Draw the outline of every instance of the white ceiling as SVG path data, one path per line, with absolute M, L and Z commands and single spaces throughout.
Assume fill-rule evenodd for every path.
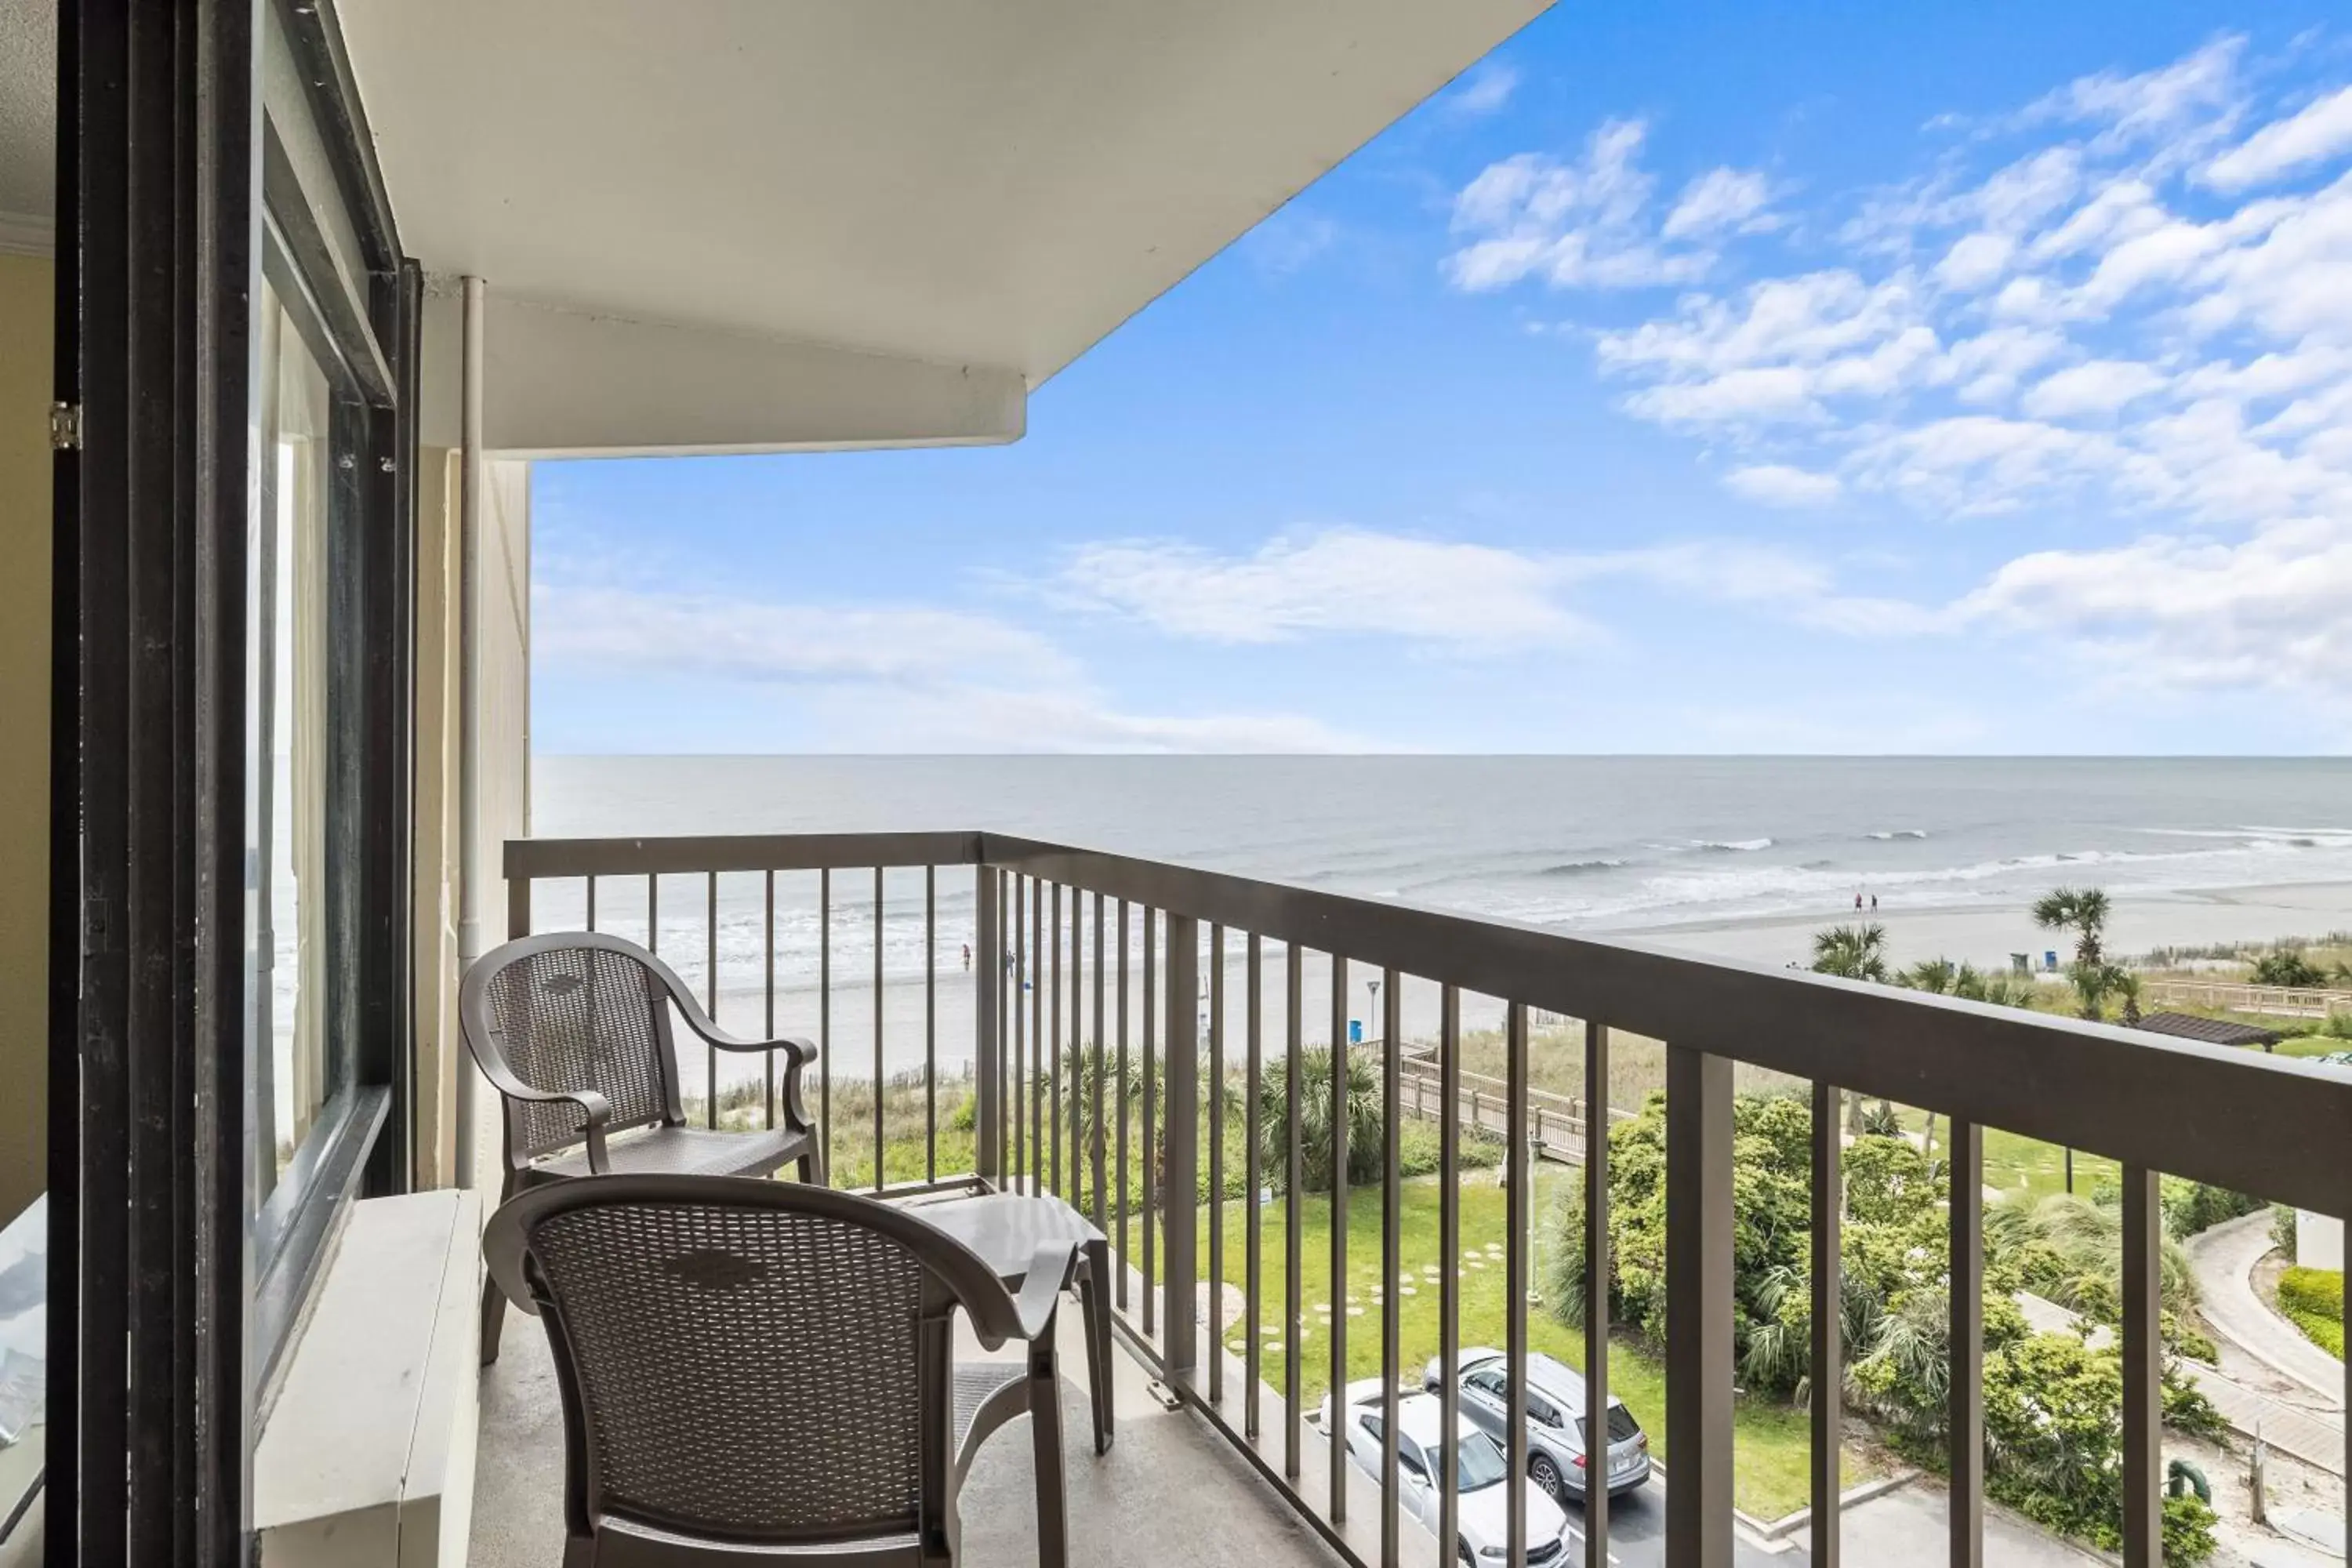
M 498 294 L 598 313 L 1010 371 L 1034 387 L 1532 17 L 1549 0 L 340 0 L 339 12 L 406 249 L 436 273 L 477 273 Z
M 56 98 L 56 0 L 0 0 L 0 217 L 50 219 L 55 212 L 54 181 Z

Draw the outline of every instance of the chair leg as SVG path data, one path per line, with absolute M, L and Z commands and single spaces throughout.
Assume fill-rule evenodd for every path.
M 497 1283 L 486 1275 L 481 1305 L 480 1341 L 480 1365 L 488 1367 L 498 1360 L 500 1337 L 507 1302 Z
M 799 1181 L 804 1184 L 825 1185 L 826 1180 L 821 1152 L 817 1144 L 812 1142 L 804 1152 L 795 1161 Z
M 1036 1484 L 1039 1568 L 1066 1568 L 1068 1558 L 1066 1478 L 1063 1449 L 1057 1358 L 1051 1327 L 1029 1349 L 1029 1397 Z
M 1096 1453 L 1107 1454 L 1113 1445 L 1115 1433 L 1112 1357 L 1114 1350 L 1108 1284 L 1108 1251 L 1107 1241 L 1088 1243 L 1085 1270 L 1079 1282 L 1081 1314 L 1086 1327 Z
M 495 1363 L 499 1356 L 500 1338 L 508 1303 L 503 1293 L 485 1268 L 479 1331 L 479 1365 L 486 1367 Z M 514 1195 L 515 1183 L 510 1175 L 502 1185 L 499 1201 L 501 1205 Z

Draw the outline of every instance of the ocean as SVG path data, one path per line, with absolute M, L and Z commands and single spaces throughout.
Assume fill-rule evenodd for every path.
M 2120 905 L 2219 889 L 2352 883 L 2352 760 L 1860 758 L 541 756 L 533 760 L 532 831 L 538 837 L 988 828 L 1570 931 L 1670 938 L 1678 931 L 1853 918 L 1857 893 L 1893 923 L 1923 911 L 2017 910 L 2056 884 L 2105 886 Z M 919 1010 L 928 973 L 941 1011 L 933 1046 L 941 1063 L 962 1059 L 971 1031 L 961 952 L 972 931 L 970 873 L 940 873 L 934 939 L 927 953 L 921 873 L 894 871 L 885 883 L 881 931 L 887 1071 L 924 1060 Z M 834 990 L 824 1020 L 846 1061 L 870 1058 L 875 931 L 871 874 L 836 873 L 829 944 Z M 764 1025 L 765 921 L 761 878 L 720 879 L 718 987 L 730 1027 Z M 779 878 L 775 954 L 783 1026 L 807 1033 L 820 955 L 814 874 Z M 700 878 L 667 879 L 659 895 L 659 947 L 700 990 L 709 985 L 709 889 Z M 644 937 L 643 884 L 599 889 L 599 925 Z M 578 891 L 550 884 L 534 911 L 541 930 L 579 921 Z

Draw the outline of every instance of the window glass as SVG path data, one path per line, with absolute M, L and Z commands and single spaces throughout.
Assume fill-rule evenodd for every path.
M 1459 1440 L 1457 1454 L 1458 1490 L 1465 1494 L 1503 1481 L 1507 1473 L 1507 1460 L 1498 1444 L 1486 1433 L 1474 1430 L 1464 1434 Z
M 335 399 L 327 373 L 297 328 L 276 288 L 265 280 L 261 303 L 261 454 L 247 556 L 248 843 L 255 1081 L 255 1202 L 266 1207 L 289 1185 L 312 1132 L 349 1078 L 350 1044 L 334 1007 L 334 953 L 342 934 L 334 910 L 337 757 L 330 721 L 337 708 L 330 594 L 337 452 Z
M 1469 1373 L 1465 1380 L 1465 1387 L 1494 1399 L 1500 1400 L 1506 1397 L 1505 1380 L 1500 1373 L 1489 1370 L 1481 1370 Z

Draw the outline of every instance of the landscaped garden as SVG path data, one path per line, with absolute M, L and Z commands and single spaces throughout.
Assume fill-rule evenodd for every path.
M 2344 1275 L 2343 1271 L 2291 1266 L 2279 1277 L 2276 1298 L 2281 1311 L 2310 1340 L 2340 1360 L 2345 1354 L 2344 1297 Z

